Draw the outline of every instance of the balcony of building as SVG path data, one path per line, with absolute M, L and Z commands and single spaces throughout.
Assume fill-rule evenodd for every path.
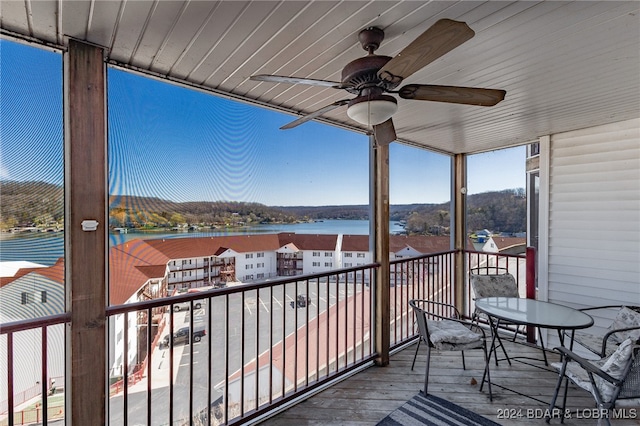
M 413 373 L 406 368 L 413 347 L 393 352 L 416 337 L 407 304 L 411 297 L 436 297 L 452 302 L 470 315 L 465 218 L 467 155 L 533 142 L 529 164 L 532 231 L 529 244 L 537 247 L 537 298 L 578 307 L 638 300 L 638 249 L 640 96 L 638 35 L 640 11 L 637 2 L 79 2 L 4 2 L 0 22 L 2 37 L 64 53 L 65 169 L 65 314 L 1 325 L 8 367 L 2 379 L 8 391 L 1 410 L 9 424 L 16 424 L 25 410 L 48 412 L 46 424 L 64 418 L 69 425 L 134 424 L 140 415 L 143 423 L 168 422 L 197 423 L 198 419 L 227 423 L 256 422 L 273 409 L 285 408 L 329 384 L 330 388 L 273 419 L 274 423 L 292 421 L 302 411 L 342 422 L 337 411 L 322 407 L 339 407 L 362 379 L 354 405 L 386 399 L 383 387 L 369 388 L 369 379 L 389 383 L 387 390 L 407 385 L 415 392 L 422 376 L 420 361 Z M 108 176 L 106 105 L 106 65 L 292 114 L 313 114 L 324 105 L 335 106 L 311 118 L 368 136 L 372 264 L 314 276 L 214 290 L 204 294 L 109 306 L 106 232 L 92 232 L 84 227 L 107 223 Z M 491 110 L 437 108 L 403 98 L 392 125 L 374 129 L 347 119 L 343 94 L 330 87 L 348 62 L 363 55 L 356 32 L 371 25 L 385 28 L 385 53 L 396 55 L 441 18 L 465 21 L 478 32 L 474 40 L 412 75 L 416 82 L 494 87 L 508 91 L 504 102 Z M 426 264 L 389 262 L 389 140 L 451 157 L 451 248 Z M 434 374 L 434 392 L 490 417 L 525 400 L 498 391 L 493 405 L 473 387 L 449 382 L 467 375 L 457 369 L 458 374 Z M 197 344 L 159 349 L 161 339 L 183 325 L 195 330 L 196 308 L 187 316 L 173 316 L 171 303 L 193 302 L 206 299 L 207 334 Z M 10 354 L 26 340 L 40 357 L 31 369 L 40 375 L 31 388 L 19 395 L 13 392 L 15 361 Z M 138 311 L 148 312 L 165 307 L 165 320 L 147 328 L 147 352 L 165 355 L 135 363 Z M 517 386 L 524 380 L 538 384 L 541 400 L 549 396 L 553 378 L 499 366 L 495 378 Z M 252 74 L 281 72 L 321 80 L 319 87 L 303 88 L 247 80 Z M 47 398 L 23 408 L 22 403 L 46 394 L 63 395 L 64 408 Z M 56 361 L 68 365 L 64 375 L 51 378 L 46 363 Z M 455 355 L 436 359 L 436 371 L 456 365 Z M 343 286 L 355 291 L 330 302 L 333 289 Z M 534 356 L 538 349 L 518 344 L 509 348 Z M 194 347 L 207 348 L 208 355 L 196 365 Z M 219 303 L 220 322 L 211 327 L 213 304 Z M 311 298 L 304 307 L 286 305 L 300 296 Z M 225 281 L 235 281 L 235 267 L 220 272 Z M 260 313 L 263 292 L 269 297 L 269 314 Z M 324 322 L 308 308 L 325 306 Z M 268 319 L 266 334 L 250 325 Z M 270 316 L 276 306 L 284 313 L 282 322 Z M 165 380 L 154 384 L 161 361 Z M 328 348 L 307 357 L 312 346 Z M 360 369 L 365 370 L 339 383 L 333 383 Z M 197 375 L 204 365 L 208 375 Z M 587 402 L 574 399 L 577 408 Z
M 365 368 L 371 367 L 379 355 L 375 347 L 376 336 L 382 326 L 393 347 L 401 347 L 415 339 L 416 329 L 408 309 L 408 298 L 429 297 L 444 301 L 452 301 L 452 252 L 392 262 L 393 276 L 405 276 L 390 289 L 390 324 L 378 325 L 371 286 L 380 265 L 371 265 L 292 279 L 280 278 L 270 282 L 178 295 L 165 299 L 155 299 L 108 308 L 109 338 L 109 392 L 105 401 L 110 424 L 133 423 L 157 424 L 167 421 L 172 424 L 189 424 L 189 419 L 207 420 L 202 424 L 231 423 L 253 421 Z M 3 401 L 3 420 L 8 424 L 22 424 L 49 413 L 45 423 L 69 418 L 63 401 L 74 394 L 64 387 L 65 377 L 56 377 L 57 387 L 52 389 L 50 371 L 59 370 L 60 358 L 51 359 L 51 353 L 64 353 L 64 325 L 69 323 L 70 315 L 64 314 L 3 325 L 9 374 L 5 379 L 9 397 Z M 25 372 L 24 360 L 13 357 L 29 339 L 38 347 L 33 366 L 40 365 L 41 376 L 37 386 L 17 394 L 13 390 Z M 511 272 L 518 276 L 518 268 L 524 268 L 525 258 L 495 255 L 479 260 L 476 254 L 468 254 L 469 262 L 512 266 Z M 191 346 L 169 338 L 185 327 L 191 330 L 206 330 Z M 425 267 L 436 260 L 444 267 L 435 274 Z
M 174 297 L 111 307 L 107 309 L 111 330 L 109 358 L 109 391 L 105 400 L 108 424 L 237 424 L 261 422 L 278 425 L 299 424 L 375 424 L 415 395 L 425 383 L 425 347 L 416 353 L 417 327 L 407 301 L 420 297 L 450 303 L 455 299 L 453 251 L 391 262 L 392 277 L 405 277 L 389 288 L 389 323 L 383 324 L 376 315 L 371 285 L 380 269 L 378 264 L 321 274 L 180 295 Z M 430 393 L 502 424 L 525 424 L 543 421 L 557 381 L 557 372 L 546 365 L 540 343 L 507 327 L 501 332 L 512 362 L 491 363 L 492 401 L 486 388 L 479 390 L 485 366 L 482 351 L 465 352 L 466 370 L 459 352 L 433 352 L 430 371 Z M 47 379 L 51 351 L 58 351 L 63 343 L 60 327 L 70 320 L 68 313 L 47 318 L 3 325 L 2 332 L 7 338 L 9 371 L 18 371 L 12 351 L 28 338 L 38 342 L 40 355 L 36 353 L 34 365 L 41 365 L 41 385 L 1 402 L 15 410 L 2 413 L 2 424 L 29 424 L 36 420 L 50 425 L 69 418 L 63 402 L 74 394 Z M 470 270 L 478 267 L 506 271 L 517 279 L 519 292 L 526 294 L 533 267 L 533 256 L 489 254 L 469 251 L 463 254 Z M 577 425 L 595 419 L 591 395 L 575 387 L 569 387 L 567 411 L 572 415 L 564 424 Z M 378 366 L 381 358 L 376 339 L 389 339 L 388 365 Z M 619 426 L 636 424 L 631 409 L 611 423 Z M 177 331 L 186 328 L 194 332 L 191 344 L 184 341 Z M 550 363 L 559 360 L 558 354 L 546 348 Z M 465 274 L 464 293 L 470 294 L 469 275 Z M 173 306 L 190 304 L 188 311 L 174 311 Z M 16 378 L 10 373 L 6 381 L 10 390 Z M 151 313 L 165 310 L 159 321 Z M 434 272 L 427 267 L 436 263 L 441 266 Z M 56 377 L 57 383 L 65 383 L 65 377 Z M 470 316 L 472 307 L 467 305 L 466 316 Z M 122 327 L 133 319 L 135 325 Z

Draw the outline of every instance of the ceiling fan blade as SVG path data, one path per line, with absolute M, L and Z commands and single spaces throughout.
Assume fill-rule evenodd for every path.
M 285 125 L 280 128 L 282 130 L 290 129 L 295 127 L 303 123 L 311 120 L 322 115 L 323 114 L 341 106 L 345 105 L 349 103 L 349 99 L 344 99 L 335 102 L 317 110 L 309 114 L 303 116 Z
M 430 63 L 472 38 L 476 34 L 466 23 L 442 18 L 407 46 L 396 56 L 387 62 L 378 72 L 378 77 L 383 80 L 398 85 L 401 81 Z
M 373 126 L 374 135 L 377 143 L 380 145 L 387 144 L 396 140 L 397 137 L 392 119 L 388 119 L 388 120 L 380 124 Z
M 401 98 L 407 99 L 433 101 L 483 106 L 493 106 L 503 100 L 507 91 L 496 89 L 490 89 L 450 86 L 430 85 L 410 84 L 401 88 L 398 93 Z
M 285 76 L 271 75 L 261 74 L 251 76 L 250 79 L 256 81 L 261 81 L 277 83 L 298 84 L 303 84 L 316 86 L 329 87 L 340 89 L 344 87 L 338 82 L 323 80 L 304 78 Z

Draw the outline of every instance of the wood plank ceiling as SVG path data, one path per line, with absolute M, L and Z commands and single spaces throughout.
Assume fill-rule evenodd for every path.
M 308 113 L 337 100 L 353 97 L 344 91 L 328 88 L 249 81 L 249 75 L 264 73 L 340 81 L 342 68 L 350 61 L 365 55 L 357 39 L 359 30 L 373 25 L 385 30 L 385 39 L 376 53 L 392 57 L 442 17 L 467 22 L 477 35 L 402 82 L 496 88 L 507 90 L 506 100 L 492 108 L 399 99 L 399 111 L 393 116 L 399 141 L 448 153 L 474 153 L 533 141 L 539 136 L 633 118 L 640 116 L 640 1 L 511 2 L 439 1 L 90 1 L 23 1 L 2 1 L 0 24 L 3 35 L 63 48 L 71 37 L 107 47 L 109 63 L 297 114 Z M 325 114 L 320 120 L 353 129 L 367 130 L 347 117 L 345 106 Z

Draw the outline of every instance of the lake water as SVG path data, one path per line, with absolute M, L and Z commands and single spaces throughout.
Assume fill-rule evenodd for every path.
M 109 233 L 109 241 L 110 247 L 137 238 L 143 239 L 160 238 L 185 238 L 251 234 L 288 232 L 303 234 L 334 234 L 369 235 L 369 220 L 325 220 L 321 222 L 286 224 L 268 224 L 218 230 L 207 232 L 158 232 L 130 231 L 126 234 L 114 233 Z M 3 238 L 0 242 L 0 261 L 15 261 L 24 260 L 51 266 L 64 254 L 64 240 L 61 234 L 48 234 L 27 234 Z M 398 233 L 403 232 L 403 228 L 394 222 L 390 222 L 390 233 Z

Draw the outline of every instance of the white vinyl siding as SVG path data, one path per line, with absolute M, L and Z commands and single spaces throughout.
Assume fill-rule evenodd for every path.
M 640 119 L 626 121 L 552 136 L 549 148 L 548 244 L 547 265 L 541 269 L 547 271 L 548 299 L 553 302 L 579 307 L 623 303 L 640 305 Z

